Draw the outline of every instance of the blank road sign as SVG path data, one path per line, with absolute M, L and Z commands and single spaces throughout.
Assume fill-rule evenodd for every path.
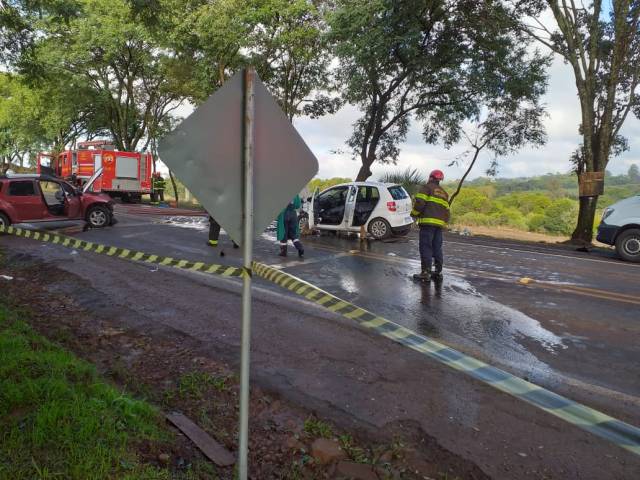
M 242 210 L 243 188 L 242 162 L 243 146 L 243 74 L 239 72 L 230 79 L 203 104 L 199 107 L 159 144 L 160 158 L 198 199 L 206 209 L 237 243 L 242 242 Z M 254 154 L 254 236 L 259 235 L 275 218 L 278 214 L 318 171 L 317 159 L 291 124 L 277 103 L 256 75 L 255 79 Z

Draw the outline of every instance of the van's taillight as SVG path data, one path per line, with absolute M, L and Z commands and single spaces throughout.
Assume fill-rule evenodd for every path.
M 387 202 L 387 207 L 390 212 L 395 212 L 397 211 L 397 207 L 395 201 L 390 201 L 392 202 Z

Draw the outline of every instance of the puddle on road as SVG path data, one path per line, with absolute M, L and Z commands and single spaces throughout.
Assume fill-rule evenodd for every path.
M 204 217 L 200 216 L 199 217 L 189 216 L 171 216 L 157 223 L 165 224 L 182 228 L 192 229 L 204 231 L 204 230 L 208 230 L 209 226 L 208 217 Z
M 313 280 L 317 285 L 413 330 L 430 337 L 439 338 L 444 342 L 473 355 L 516 368 L 531 380 L 548 383 L 557 377 L 549 366 L 538 358 L 532 347 L 537 346 L 548 354 L 555 355 L 567 348 L 570 342 L 546 329 L 536 320 L 515 309 L 497 302 L 477 291 L 473 285 L 461 277 L 448 273 L 441 284 L 422 284 L 414 282 L 410 277 L 411 272 L 395 266 L 373 266 L 353 258 L 346 266 L 343 262 L 330 261 L 313 272 Z
M 568 347 L 561 337 L 546 329 L 536 320 L 517 310 L 499 303 L 479 292 L 465 279 L 448 272 L 442 284 L 425 285 L 414 282 L 409 276 L 415 272 L 393 265 L 384 265 L 353 257 L 341 261 L 329 260 L 326 264 L 310 266 L 312 270 L 305 276 L 305 266 L 299 274 L 320 287 L 382 315 L 400 324 L 425 335 L 436 338 L 472 354 L 515 367 L 534 380 L 549 382 L 554 375 L 550 367 L 527 348 L 537 345 L 547 353 L 554 355 Z M 208 219 L 204 217 L 176 217 L 167 218 L 164 223 L 183 228 L 202 230 L 208 229 Z M 274 221 L 261 236 L 262 240 L 276 242 L 276 225 Z M 485 262 L 472 262 L 479 266 Z

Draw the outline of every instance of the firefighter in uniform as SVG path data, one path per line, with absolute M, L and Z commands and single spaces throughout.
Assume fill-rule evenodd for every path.
M 209 230 L 208 245 L 212 247 L 217 247 L 221 228 L 220 224 L 211 216 L 209 214 Z M 240 248 L 232 239 L 233 248 Z
M 415 280 L 429 281 L 433 279 L 442 280 L 443 256 L 443 229 L 448 223 L 450 214 L 449 209 L 449 197 L 446 191 L 439 184 L 445 178 L 441 170 L 435 170 L 430 173 L 428 183 L 421 188 L 420 192 L 416 195 L 414 205 L 411 214 L 419 226 L 419 247 L 421 259 L 421 272 L 413 276 Z M 435 269 L 431 273 L 432 259 L 435 260 Z
M 152 199 L 151 203 L 154 205 L 158 205 L 159 201 L 164 202 L 164 191 L 166 187 L 166 182 L 159 172 L 155 172 L 152 178 Z

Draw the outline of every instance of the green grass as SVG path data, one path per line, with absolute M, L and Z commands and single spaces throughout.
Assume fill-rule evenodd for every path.
M 124 395 L 119 391 L 99 378 L 93 366 L 81 360 L 37 334 L 16 315 L 0 304 L 0 479 L 14 480 L 27 479 L 167 479 L 170 472 L 141 464 L 135 452 L 137 442 L 167 442 L 170 435 L 160 427 L 160 415 L 152 406 Z
M 313 417 L 310 417 L 305 420 L 304 425 L 304 432 L 310 436 L 316 438 L 326 438 L 328 439 L 333 437 L 333 431 L 330 425 L 324 422 Z
M 206 372 L 198 372 L 197 371 L 187 373 L 181 376 L 178 383 L 177 392 L 180 397 L 188 397 L 203 398 L 203 396 L 209 387 L 213 387 L 217 391 L 222 392 L 228 389 L 227 382 L 227 378 L 215 376 Z

